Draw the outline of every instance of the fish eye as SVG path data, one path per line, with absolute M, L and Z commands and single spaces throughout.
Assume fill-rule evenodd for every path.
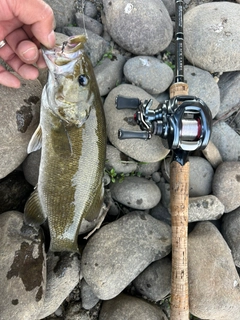
M 83 74 L 78 77 L 78 81 L 81 86 L 86 86 L 88 84 L 89 80 L 87 76 Z

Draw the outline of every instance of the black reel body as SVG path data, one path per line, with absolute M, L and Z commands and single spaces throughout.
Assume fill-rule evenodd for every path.
M 142 104 L 139 99 L 118 96 L 116 99 L 116 105 L 117 109 L 124 109 L 128 108 L 137 110 L 134 117 L 142 132 L 136 131 L 128 131 L 121 129 L 119 131 L 119 139 L 150 139 L 153 134 L 162 137 L 165 148 L 174 150 L 179 149 L 186 151 L 193 151 L 197 149 L 204 149 L 207 145 L 209 141 L 211 132 L 212 120 L 211 112 L 204 101 L 194 96 L 177 96 L 161 104 L 154 110 L 150 108 L 152 104 L 152 100 L 146 100 Z

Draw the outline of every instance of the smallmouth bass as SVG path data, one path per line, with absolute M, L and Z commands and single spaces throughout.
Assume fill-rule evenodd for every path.
M 81 35 L 71 37 L 61 45 L 57 45 L 51 50 L 43 49 L 43 55 L 49 69 L 48 81 L 43 90 L 42 94 L 40 124 L 29 143 L 28 154 L 42 147 L 38 184 L 25 206 L 24 215 L 26 223 L 34 226 L 42 224 L 48 218 L 51 239 L 50 250 L 55 251 L 78 251 L 77 240 L 81 223 L 85 220 L 94 221 L 98 218 L 104 206 L 103 199 L 104 194 L 103 179 L 106 150 L 106 128 L 103 107 L 91 61 L 84 51 L 85 36 Z

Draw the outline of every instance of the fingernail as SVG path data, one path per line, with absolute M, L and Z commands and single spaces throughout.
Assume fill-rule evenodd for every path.
M 48 39 L 49 47 L 52 48 L 55 44 L 56 38 L 55 40 L 55 35 L 54 31 L 50 31 L 52 32 L 48 35 Z
M 25 60 L 29 61 L 32 60 L 36 60 L 38 55 L 38 50 L 37 52 L 36 47 L 32 47 L 28 49 L 22 53 L 22 57 L 23 56 Z

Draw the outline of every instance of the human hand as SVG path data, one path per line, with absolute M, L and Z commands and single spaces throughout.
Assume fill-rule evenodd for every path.
M 40 43 L 49 48 L 53 47 L 55 43 L 54 26 L 54 18 L 52 9 L 42 0 L 0 0 L 0 41 L 5 39 L 6 43 L 0 50 L 0 57 L 22 77 L 26 79 L 36 79 L 38 76 L 38 69 L 32 64 L 36 64 L 40 68 L 45 67 L 45 63 L 40 50 Z M 7 86 L 16 88 L 20 87 L 20 81 L 12 74 L 4 69 L 4 67 L 0 65 L 0 84 Z

